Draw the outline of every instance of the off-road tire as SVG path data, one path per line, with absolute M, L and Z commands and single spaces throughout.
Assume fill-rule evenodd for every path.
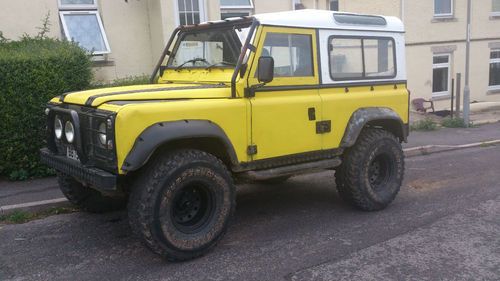
M 71 177 L 62 173 L 58 173 L 57 177 L 59 186 L 62 192 L 70 202 L 85 211 L 93 213 L 102 213 L 124 209 L 127 204 L 127 200 L 125 196 L 121 197 L 110 197 L 104 195 L 98 191 L 83 185 Z
M 234 213 L 235 207 L 235 189 L 231 175 L 224 164 L 215 156 L 199 150 L 179 150 L 165 153 L 153 158 L 134 182 L 128 208 L 130 225 L 133 231 L 142 241 L 151 250 L 170 261 L 179 261 L 188 260 L 205 254 L 222 238 Z M 196 222 L 195 219 L 206 220 L 202 222 Z M 196 194 L 196 188 L 200 189 Z M 211 204 L 210 208 L 206 207 Z
M 336 183 L 337 189 L 341 197 L 355 207 L 365 211 L 375 211 L 384 209 L 393 201 L 400 189 L 404 174 L 404 154 L 400 143 L 396 137 L 386 130 L 373 128 L 365 128 L 360 134 L 354 146 L 346 150 L 342 157 L 342 164 L 336 170 Z M 379 168 L 377 173 L 376 165 Z

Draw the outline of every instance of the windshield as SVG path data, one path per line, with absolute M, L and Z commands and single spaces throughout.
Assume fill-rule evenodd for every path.
M 242 45 L 248 33 L 248 26 L 247 28 L 237 29 L 230 28 L 220 29 L 191 31 L 181 34 L 174 47 L 173 54 L 168 60 L 167 67 L 179 69 L 180 68 L 204 68 L 217 66 L 218 67 L 229 67 L 233 68 L 237 63 L 241 50 Z

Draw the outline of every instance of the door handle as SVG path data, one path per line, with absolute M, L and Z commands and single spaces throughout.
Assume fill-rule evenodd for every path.
M 308 119 L 311 121 L 316 120 L 315 109 L 314 107 L 310 107 L 312 108 L 308 108 Z

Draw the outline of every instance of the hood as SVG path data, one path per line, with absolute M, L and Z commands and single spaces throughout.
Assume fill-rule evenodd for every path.
M 110 102 L 118 102 L 125 103 L 128 101 L 134 102 L 135 101 L 174 100 L 179 99 L 196 99 L 219 98 L 227 98 L 231 96 L 231 88 L 223 84 L 152 84 L 150 85 L 140 85 L 120 87 L 105 88 L 76 92 L 69 92 L 61 95 L 59 99 L 61 102 L 95 107 Z

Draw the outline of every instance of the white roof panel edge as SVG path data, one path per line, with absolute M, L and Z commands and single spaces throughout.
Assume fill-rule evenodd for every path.
M 337 12 L 322 10 L 306 9 L 300 10 L 258 14 L 252 15 L 263 25 L 269 25 L 295 27 L 318 28 L 352 30 L 367 30 L 393 32 L 404 32 L 404 26 L 402 22 L 399 18 L 391 16 L 379 16 L 386 20 L 387 24 L 383 26 L 359 24 L 343 24 L 335 21 L 333 15 L 336 14 L 364 15 L 365 14 L 361 14 Z M 365 15 L 366 16 L 376 16 L 374 15 Z

